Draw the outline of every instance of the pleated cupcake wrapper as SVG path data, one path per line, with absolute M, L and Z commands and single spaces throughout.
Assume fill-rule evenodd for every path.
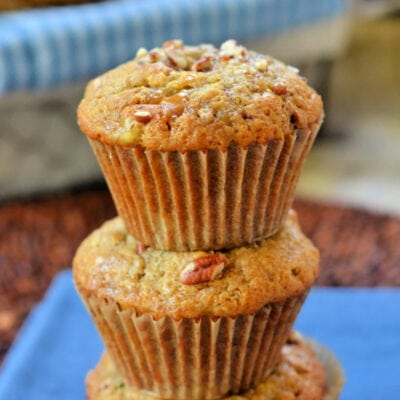
M 89 140 L 105 176 L 119 214 L 123 219 L 129 232 L 139 241 L 154 248 L 177 251 L 216 249 L 239 247 L 274 234 L 281 226 L 292 203 L 294 192 L 303 163 L 315 137 L 319 124 L 310 132 L 297 131 L 295 135 L 279 140 L 270 140 L 266 145 L 254 143 L 245 148 L 233 144 L 225 151 L 216 150 L 179 152 L 165 152 L 145 150 L 141 147 L 127 148 Z
M 316 341 L 305 338 L 305 340 L 314 350 L 319 360 L 324 367 L 327 379 L 326 384 L 326 391 L 321 400 L 338 400 L 345 380 L 342 368 L 338 360 L 330 350 Z M 113 373 L 107 377 L 108 381 L 99 381 L 96 383 L 87 381 L 88 396 L 89 400 L 96 400 L 98 388 L 105 384 L 114 385 L 121 379 L 113 368 Z M 145 400 L 160 400 L 161 398 L 145 391 L 139 390 L 128 390 L 126 392 L 126 399 Z M 104 368 L 100 362 L 96 369 L 96 370 Z M 245 394 L 243 398 L 252 398 L 252 396 Z M 223 398 L 232 399 L 231 396 Z M 110 396 L 109 400 L 113 400 L 114 398 Z M 116 395 L 114 400 L 116 400 L 118 395 Z
M 338 400 L 345 382 L 345 378 L 343 370 L 339 362 L 334 353 L 322 344 L 314 340 L 306 338 L 306 342 L 313 348 L 319 360 L 324 367 L 326 374 L 327 383 L 326 388 L 326 392 L 322 400 Z
M 306 297 L 305 293 L 285 301 L 268 304 L 254 314 L 231 317 L 204 317 L 197 319 L 185 319 L 176 320 L 166 317 L 155 321 L 150 314 L 139 315 L 133 310 L 120 311 L 117 305 L 91 295 L 85 301 L 109 352 L 123 378 L 134 388 L 144 390 L 164 399 L 214 399 L 249 389 L 265 379 L 279 360 L 280 351 L 288 336 L 294 321 Z

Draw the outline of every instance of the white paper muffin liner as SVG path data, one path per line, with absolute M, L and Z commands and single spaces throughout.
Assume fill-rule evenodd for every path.
M 305 337 L 307 343 L 312 347 L 316 354 L 319 360 L 324 367 L 326 375 L 327 381 L 327 385 L 326 392 L 322 400 L 338 400 L 345 381 L 345 376 L 342 368 L 338 360 L 332 351 L 322 344 L 314 340 Z
M 149 392 L 127 387 L 125 382 L 115 369 L 114 364 L 108 360 L 102 359 L 97 367 L 89 373 L 86 381 L 88 397 L 89 400 L 159 400 L 162 398 L 153 395 Z M 320 400 L 338 400 L 344 381 L 344 375 L 339 362 L 330 350 L 319 343 L 307 338 L 302 339 L 313 348 L 319 360 L 324 367 L 327 380 L 325 393 Z M 223 397 L 228 400 L 241 399 L 246 399 L 250 400 L 254 397 L 247 393 L 243 395 Z M 262 400 L 262 395 L 259 391 L 254 390 L 256 398 Z M 269 400 L 266 396 L 264 400 Z M 266 380 L 270 379 L 267 376 Z
M 150 314 L 137 315 L 134 310 L 120 310 L 117 304 L 107 302 L 94 296 L 84 299 L 105 344 L 106 348 L 116 365 L 122 377 L 134 388 L 146 391 L 164 399 L 214 399 L 223 397 L 228 393 L 236 393 L 247 390 L 264 380 L 279 360 L 280 351 L 290 332 L 294 321 L 306 297 L 306 293 L 281 302 L 268 304 L 254 314 L 231 317 L 202 317 L 198 319 L 186 319 L 176 320 L 166 317 L 155 321 Z
M 98 141 L 89 139 L 106 179 L 118 212 L 123 219 L 129 232 L 139 241 L 154 248 L 177 251 L 224 249 L 239 247 L 274 234 L 281 226 L 293 201 L 294 192 L 303 164 L 319 127 L 319 123 L 309 132 L 298 131 L 282 140 L 274 139 L 265 144 L 252 143 L 245 149 L 233 143 L 227 150 L 189 151 L 185 153 L 152 151 L 139 147 L 130 148 L 104 144 Z

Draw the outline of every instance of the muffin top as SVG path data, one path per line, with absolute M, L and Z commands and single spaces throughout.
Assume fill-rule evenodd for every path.
M 134 59 L 93 80 L 88 84 L 85 95 L 78 108 L 78 122 L 83 132 L 91 138 L 108 144 L 126 146 L 142 146 L 150 150 L 167 151 L 181 151 L 217 149 L 224 150 L 233 142 L 244 147 L 253 142 L 264 143 L 271 139 L 279 139 L 298 130 L 308 131 L 320 123 L 322 115 L 322 103 L 320 98 L 293 67 L 287 66 L 271 57 L 251 51 L 231 40 L 223 43 L 219 49 L 207 44 L 192 46 L 185 45 L 179 40 L 165 42 L 162 47 L 151 50 L 140 49 Z
M 144 247 L 128 234 L 121 218 L 116 218 L 107 222 L 82 242 L 73 261 L 74 279 L 79 291 L 86 297 L 92 295 L 116 302 L 121 310 L 134 308 L 138 314 L 151 313 L 155 319 L 167 316 L 178 319 L 186 317 L 193 318 L 204 316 L 234 316 L 240 314 L 250 314 L 257 311 L 267 303 L 282 301 L 302 293 L 312 285 L 318 273 L 319 254 L 315 247 L 301 232 L 295 215 L 292 211 L 282 230 L 273 236 L 245 247 L 215 252 L 173 252 Z M 193 270 L 193 265 L 208 258 L 213 259 L 218 273 L 213 274 L 206 272 L 206 279 L 188 279 L 187 270 Z
M 326 380 L 325 370 L 310 346 L 296 334 L 292 334 L 287 343 L 283 346 L 281 361 L 266 381 L 260 384 L 254 389 L 240 395 L 225 397 L 224 400 L 322 400 L 325 392 Z M 127 385 L 119 375 L 110 357 L 105 353 L 95 370 L 89 373 L 86 380 L 88 400 L 161 400 L 146 392 L 133 389 Z
M 282 355 L 280 363 L 266 381 L 260 384 L 254 389 L 240 396 L 233 396 L 228 399 L 230 400 L 322 400 L 326 389 L 326 374 L 323 366 L 317 357 L 313 349 L 304 341 L 299 334 L 293 332 L 282 349 Z

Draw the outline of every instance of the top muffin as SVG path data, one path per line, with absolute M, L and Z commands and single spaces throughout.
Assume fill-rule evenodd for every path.
M 150 150 L 167 151 L 181 151 L 218 149 L 223 151 L 233 142 L 245 147 L 254 142 L 263 144 L 272 139 L 281 139 L 299 130 L 308 132 L 320 123 L 322 115 L 322 103 L 318 94 L 308 86 L 304 78 L 300 77 L 297 70 L 278 61 L 271 57 L 251 51 L 231 40 L 223 43 L 219 49 L 210 45 L 186 46 L 179 40 L 165 42 L 162 47 L 151 50 L 140 49 L 134 59 L 106 73 L 90 82 L 78 110 L 78 122 L 83 132 L 91 138 L 106 143 L 130 147 L 139 145 Z

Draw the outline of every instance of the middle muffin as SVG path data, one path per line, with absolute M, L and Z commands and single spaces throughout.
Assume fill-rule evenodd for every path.
M 213 399 L 247 390 L 262 382 L 279 360 L 280 351 L 287 338 L 299 310 L 318 273 L 319 254 L 313 244 L 301 233 L 295 213 L 291 212 L 282 230 L 270 238 L 247 246 L 223 252 L 172 252 L 146 248 L 129 235 L 121 219 L 117 218 L 106 223 L 83 242 L 78 250 L 73 263 L 75 284 L 98 328 L 109 352 L 123 377 L 134 387 L 151 392 L 165 399 Z

